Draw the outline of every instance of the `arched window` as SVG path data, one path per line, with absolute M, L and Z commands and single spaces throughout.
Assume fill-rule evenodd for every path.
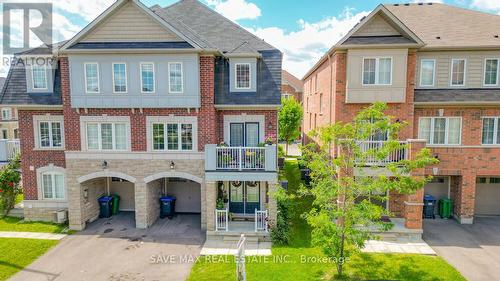
M 64 174 L 59 172 L 45 172 L 41 174 L 41 180 L 43 199 L 65 199 L 65 193 Z

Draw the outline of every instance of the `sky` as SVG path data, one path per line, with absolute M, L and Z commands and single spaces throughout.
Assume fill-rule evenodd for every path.
M 379 4 L 381 0 L 243 0 L 200 0 L 211 8 L 239 24 L 282 51 L 284 55 L 283 68 L 300 78 L 309 70 L 326 51 L 340 39 L 358 22 Z M 116 0 L 23 0 L 10 0 L 7 2 L 34 2 L 53 3 L 54 11 L 53 15 L 54 41 L 62 41 L 70 38 L 94 19 Z M 439 2 L 496 14 L 500 14 L 500 0 L 408 0 L 405 2 Z M 141 0 L 145 5 L 150 6 L 157 4 L 163 7 L 174 3 L 178 0 Z M 3 64 L 0 68 L 0 78 L 7 75 L 8 67 Z M 38 14 L 29 14 L 32 19 L 31 25 L 36 27 Z M 404 3 L 405 1 L 387 0 L 383 3 Z M 17 19 L 11 16 L 11 20 L 14 26 Z M 2 42 L 3 36 L 0 36 L 0 45 Z M 0 3 L 8 1 L 0 0 Z

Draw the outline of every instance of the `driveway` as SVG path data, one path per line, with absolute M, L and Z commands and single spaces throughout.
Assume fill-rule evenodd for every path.
M 50 280 L 87 280 L 91 281 L 104 280 L 128 281 L 135 280 L 184 280 L 188 277 L 192 264 L 193 259 L 199 255 L 205 236 L 200 227 L 200 215 L 179 215 L 172 220 L 160 220 L 148 230 L 139 230 L 134 228 L 134 213 L 121 213 L 110 219 L 101 219 L 89 225 L 86 230 L 64 238 L 58 245 L 21 272 L 14 276 L 11 280 L 45 281 Z
M 500 217 L 475 217 L 473 225 L 461 225 L 454 220 L 425 220 L 424 225 L 424 240 L 442 257 L 461 272 L 464 277 L 471 281 L 494 280 L 498 280 L 500 273 Z

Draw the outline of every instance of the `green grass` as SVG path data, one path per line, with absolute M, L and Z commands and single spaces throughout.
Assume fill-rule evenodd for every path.
M 15 204 L 19 204 L 20 203 L 24 200 L 24 195 L 22 194 L 20 194 L 16 196 Z
M 22 219 L 18 218 L 10 217 L 6 217 L 4 218 L 0 218 L 0 231 L 6 231 L 29 232 L 33 232 L 56 233 L 64 233 L 68 227 L 66 225 L 62 225 L 53 223 L 41 222 L 27 222 Z
M 16 273 L 30 264 L 36 259 L 58 243 L 58 241 L 48 240 L 25 239 L 1 238 L 0 241 L 0 280 L 6 280 Z

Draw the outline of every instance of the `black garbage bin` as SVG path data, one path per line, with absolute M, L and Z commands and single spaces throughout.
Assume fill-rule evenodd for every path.
M 160 198 L 160 218 L 162 218 L 162 219 L 166 217 L 171 218 L 174 216 L 175 212 L 175 204 L 176 198 L 172 196 L 165 196 Z
M 424 198 L 423 217 L 427 219 L 435 219 L 435 211 L 436 201 L 435 197 L 434 197 L 430 195 L 425 195 Z
M 100 208 L 100 212 L 99 217 L 102 218 L 108 218 L 112 216 L 112 205 L 113 197 L 109 196 L 103 196 L 98 199 L 98 200 Z

